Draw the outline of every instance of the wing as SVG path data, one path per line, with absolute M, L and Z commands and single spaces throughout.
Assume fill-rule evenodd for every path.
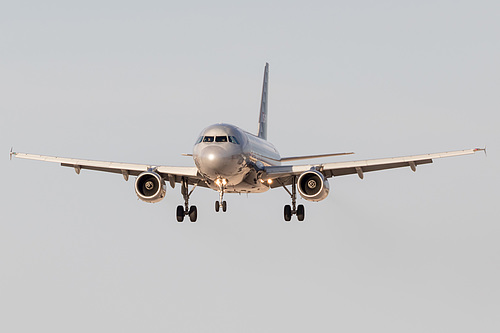
M 278 187 L 284 185 L 288 185 L 292 183 L 292 177 L 300 174 L 313 168 L 322 172 L 325 177 L 341 176 L 352 174 L 357 174 L 362 180 L 365 172 L 377 171 L 381 170 L 405 167 L 409 167 L 415 172 L 418 165 L 432 163 L 433 159 L 474 154 L 476 151 L 485 151 L 485 149 L 475 148 L 477 149 L 471 149 L 447 152 L 400 157 L 342 162 L 338 162 L 313 165 L 279 166 L 273 166 L 265 167 L 265 171 L 262 177 L 268 179 L 278 180 L 272 183 L 271 187 Z
M 30 154 L 15 152 L 10 152 L 11 156 L 18 158 L 60 163 L 61 166 L 70 167 L 74 168 L 78 175 L 82 169 L 122 174 L 126 181 L 128 179 L 129 175 L 136 176 L 143 172 L 150 170 L 155 170 L 165 179 L 170 181 L 173 186 L 175 182 L 180 183 L 183 177 L 188 179 L 189 184 L 197 184 L 200 186 L 206 186 L 198 172 L 196 167 L 157 166 L 145 164 L 138 164 L 115 162 L 100 161 L 80 159 Z

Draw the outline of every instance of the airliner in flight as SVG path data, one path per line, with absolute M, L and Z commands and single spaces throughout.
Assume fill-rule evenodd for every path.
M 193 158 L 195 166 L 187 167 L 110 162 L 30 154 L 10 151 L 10 157 L 60 163 L 62 166 L 74 168 L 77 174 L 84 169 L 121 174 L 127 182 L 130 175 L 135 177 L 135 192 L 140 200 L 150 203 L 160 202 L 166 195 L 167 182 L 173 189 L 179 182 L 184 204 L 177 207 L 176 212 L 177 221 L 182 223 L 187 215 L 192 223 L 197 221 L 197 207 L 189 204 L 190 197 L 196 187 L 209 188 L 218 192 L 219 197 L 215 204 L 215 211 L 227 212 L 227 203 L 224 199 L 225 193 L 260 193 L 275 188 L 283 188 L 291 197 L 291 205 L 284 205 L 284 219 L 289 222 L 294 214 L 300 222 L 305 218 L 304 204 L 297 205 L 297 191 L 304 200 L 316 202 L 323 200 L 329 195 L 329 185 L 328 178 L 353 174 L 362 179 L 366 172 L 405 167 L 415 171 L 418 165 L 432 163 L 434 159 L 448 157 L 473 154 L 478 151 L 486 151 L 479 148 L 455 151 L 410 156 L 342 162 L 303 164 L 287 164 L 288 162 L 325 157 L 354 154 L 352 152 L 290 157 L 281 157 L 277 150 L 267 139 L 268 92 L 269 64 L 265 64 L 258 131 L 257 136 L 230 124 L 215 124 L 204 129 L 196 140 L 192 154 L 184 154 Z

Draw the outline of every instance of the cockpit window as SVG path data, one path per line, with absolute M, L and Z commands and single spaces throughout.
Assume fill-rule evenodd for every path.
M 235 136 L 203 136 L 198 139 L 196 143 L 197 144 L 201 142 L 208 143 L 214 143 L 212 142 L 222 143 L 229 142 L 235 144 L 239 144 L 239 143 Z
M 240 144 L 239 143 L 235 136 L 229 136 L 229 142 L 236 144 Z
M 195 144 L 198 144 L 202 142 L 203 140 L 203 136 L 200 136 L 197 140 Z

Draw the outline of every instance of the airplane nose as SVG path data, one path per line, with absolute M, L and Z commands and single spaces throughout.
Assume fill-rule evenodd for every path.
M 221 174 L 223 173 L 225 166 L 227 162 L 227 157 L 225 151 L 222 147 L 214 146 L 210 146 L 203 149 L 201 153 L 200 159 L 202 168 L 211 170 L 216 173 Z
M 204 147 L 195 158 L 195 162 L 197 166 L 202 173 L 211 177 L 231 177 L 238 173 L 241 168 L 243 161 L 239 152 L 232 147 L 223 147 L 215 145 Z

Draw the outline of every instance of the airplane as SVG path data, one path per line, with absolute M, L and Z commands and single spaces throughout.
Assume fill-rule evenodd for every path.
M 397 168 L 408 167 L 415 172 L 418 165 L 431 163 L 438 158 L 467 155 L 487 150 L 479 148 L 410 156 L 341 162 L 302 164 L 285 164 L 288 162 L 334 156 L 350 155 L 354 152 L 288 157 L 281 157 L 276 148 L 267 140 L 269 63 L 265 64 L 258 129 L 257 135 L 251 134 L 236 126 L 222 123 L 211 125 L 202 130 L 194 145 L 192 154 L 183 154 L 193 158 L 195 166 L 187 167 L 110 162 L 30 154 L 10 151 L 10 157 L 60 163 L 63 167 L 72 167 L 78 175 L 84 169 L 121 174 L 127 182 L 130 176 L 135 176 L 135 191 L 139 199 L 148 203 L 160 202 L 166 195 L 167 181 L 173 189 L 179 182 L 185 205 L 179 205 L 176 210 L 177 222 L 183 222 L 187 215 L 192 223 L 197 221 L 197 207 L 189 204 L 190 197 L 196 187 L 204 187 L 217 191 L 220 197 L 215 203 L 215 211 L 227 212 L 227 203 L 224 199 L 225 193 L 260 193 L 276 188 L 283 188 L 291 198 L 291 205 L 285 205 L 283 212 L 284 220 L 289 222 L 294 214 L 298 221 L 305 221 L 305 205 L 297 205 L 297 191 L 304 200 L 316 202 L 326 199 L 330 191 L 328 178 L 353 174 L 363 179 L 366 172 Z

